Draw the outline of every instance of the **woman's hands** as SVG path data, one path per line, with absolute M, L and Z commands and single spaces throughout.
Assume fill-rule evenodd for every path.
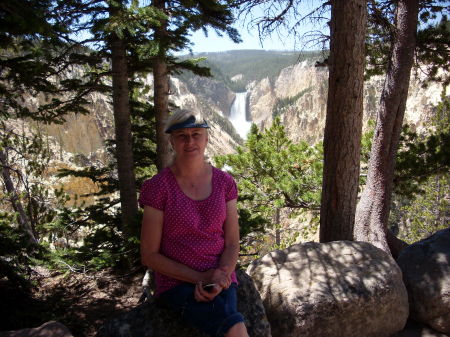
M 219 268 L 208 271 L 206 272 L 211 272 L 212 274 L 209 279 L 210 283 L 214 283 L 218 285 L 223 289 L 228 289 L 231 284 L 231 274 L 229 274 L 226 270 L 226 269 L 219 267 Z
M 219 285 L 215 284 L 206 290 L 203 287 L 205 283 L 201 281 L 197 283 L 194 291 L 194 295 L 195 299 L 199 302 L 208 302 L 213 300 L 222 290 L 222 289 Z
M 211 269 L 207 271 L 203 272 L 205 281 L 201 281 L 197 283 L 194 292 L 194 296 L 197 301 L 204 302 L 208 302 L 212 300 L 224 289 L 228 289 L 231 284 L 231 276 L 225 270 L 221 268 Z M 202 287 L 206 284 L 215 284 L 206 290 Z

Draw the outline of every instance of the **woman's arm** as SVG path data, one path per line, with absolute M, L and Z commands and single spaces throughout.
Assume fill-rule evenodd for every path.
M 219 267 L 216 269 L 212 269 L 207 272 L 211 272 L 210 278 L 210 282 L 218 285 L 210 293 L 202 289 L 202 284 L 197 284 L 195 290 L 194 294 L 197 301 L 211 301 L 224 288 L 228 288 L 231 283 L 231 275 L 235 268 L 239 253 L 239 229 L 236 199 L 234 199 L 227 202 L 226 207 L 226 218 L 224 226 L 225 247 L 219 261 Z
M 192 283 L 197 283 L 201 281 L 208 281 L 205 273 L 196 271 L 159 253 L 162 233 L 163 221 L 163 212 L 154 208 L 149 206 L 145 206 L 144 211 L 141 232 L 141 244 L 140 242 L 141 260 L 142 264 L 160 273 L 179 280 Z
M 238 200 L 234 199 L 227 202 L 226 207 L 226 219 L 224 224 L 225 246 L 224 250 L 221 256 L 219 264 L 219 268 L 226 273 L 229 277 L 235 269 L 239 254 L 239 229 L 237 207 L 237 201 Z

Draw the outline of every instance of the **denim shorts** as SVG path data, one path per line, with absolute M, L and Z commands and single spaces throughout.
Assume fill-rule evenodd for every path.
M 194 293 L 195 285 L 190 283 L 184 283 L 160 294 L 160 301 L 180 313 L 183 320 L 195 326 L 199 329 L 205 332 L 211 336 L 223 336 L 233 325 L 244 321 L 242 314 L 237 311 L 237 297 L 236 293 L 237 285 L 234 283 L 227 289 L 222 290 L 211 302 L 197 302 L 194 297 Z

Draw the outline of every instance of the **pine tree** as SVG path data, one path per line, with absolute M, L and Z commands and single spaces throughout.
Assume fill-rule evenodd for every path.
M 413 64 L 413 57 L 416 44 L 416 33 L 418 20 L 419 0 L 398 1 L 396 16 L 396 33 L 392 45 L 392 55 L 381 97 L 369 164 L 367 181 L 359 202 L 356 214 L 355 239 L 361 241 L 367 241 L 386 251 L 390 251 L 395 257 L 403 245 L 387 229 L 393 184 L 395 158 L 405 110 L 411 69 Z
M 136 1 L 95 1 L 73 0 L 59 2 L 58 10 L 61 16 L 66 17 L 73 32 L 84 32 L 83 38 L 72 39 L 71 43 L 78 46 L 93 47 L 95 49 L 85 50 L 77 54 L 72 54 L 72 58 L 79 60 L 87 65 L 85 76 L 96 76 L 97 85 L 93 86 L 94 90 L 111 93 L 114 116 L 115 130 L 114 151 L 117 164 L 118 180 L 121 208 L 121 223 L 120 228 L 127 241 L 138 235 L 138 210 L 135 172 L 132 146 L 133 142 L 131 121 L 132 117 L 130 98 L 132 94 L 132 81 L 136 81 L 138 76 L 151 72 L 151 61 L 154 42 L 151 37 L 152 28 L 156 21 L 157 15 L 151 6 L 142 6 Z M 110 86 L 109 78 L 113 79 Z
M 359 182 L 360 148 L 362 127 L 364 58 L 364 48 L 367 14 L 366 1 L 331 1 L 331 33 L 329 65 L 329 84 L 327 104 L 327 112 L 324 136 L 324 167 L 322 193 L 320 228 L 320 241 L 324 242 L 336 240 L 351 240 L 353 236 L 353 229 Z
M 11 206 L 18 214 L 17 222 L 31 242 L 37 242 L 36 222 L 31 202 L 27 202 L 20 196 L 22 192 L 20 183 L 25 175 L 20 170 L 29 171 L 34 169 L 28 162 L 28 167 L 13 168 L 15 164 L 11 157 L 11 153 L 15 152 L 23 157 L 27 156 L 37 149 L 42 147 L 36 146 L 38 139 L 35 139 L 25 146 L 17 141 L 22 136 L 18 135 L 19 130 L 13 130 L 9 124 L 16 119 L 28 118 L 48 123 L 62 123 L 66 114 L 72 111 L 83 113 L 87 111 L 85 107 L 86 101 L 85 96 L 86 88 L 79 86 L 77 80 L 69 76 L 68 65 L 70 61 L 67 56 L 67 52 L 70 47 L 64 42 L 67 35 L 67 26 L 60 21 L 52 1 L 19 0 L 0 4 L 0 98 L 1 104 L 0 117 L 1 123 L 0 138 L 0 159 L 3 182 L 6 190 L 10 197 Z M 39 98 L 39 104 L 35 107 L 27 101 L 33 97 Z M 42 165 L 49 156 L 44 156 Z
M 288 209 L 296 214 L 307 211 L 315 213 L 317 219 L 320 202 L 320 192 L 322 169 L 322 155 L 321 144 L 310 146 L 305 142 L 293 143 L 289 140 L 279 117 L 275 117 L 271 127 L 263 131 L 259 131 L 257 127 L 253 125 L 244 146 L 237 149 L 237 154 L 218 156 L 214 158 L 216 165 L 229 168 L 230 172 L 237 181 L 239 192 L 240 226 L 247 234 L 261 227 L 251 227 L 258 223 L 261 225 L 272 223 L 272 227 L 277 225 L 276 216 L 280 209 Z
M 154 93 L 154 102 L 156 117 L 157 139 L 157 166 L 159 171 L 169 164 L 170 156 L 167 136 L 164 132 L 165 124 L 169 114 L 169 75 L 184 69 L 190 70 L 197 74 L 210 76 L 209 69 L 194 64 L 188 61 L 180 61 L 172 56 L 173 52 L 184 50 L 189 47 L 188 36 L 201 28 L 206 34 L 208 27 L 220 34 L 224 32 L 235 42 L 240 42 L 239 34 L 231 25 L 234 20 L 231 9 L 231 1 L 213 1 L 203 0 L 194 2 L 165 0 L 153 0 L 152 4 L 159 12 L 158 22 L 154 27 L 154 39 L 157 51 L 153 59 Z

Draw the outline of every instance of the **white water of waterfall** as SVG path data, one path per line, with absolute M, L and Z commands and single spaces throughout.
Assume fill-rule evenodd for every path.
M 229 120 L 233 125 L 238 134 L 245 140 L 250 129 L 252 123 L 246 120 L 246 104 L 247 92 L 243 92 L 241 93 L 236 93 L 236 96 L 231 108 Z

